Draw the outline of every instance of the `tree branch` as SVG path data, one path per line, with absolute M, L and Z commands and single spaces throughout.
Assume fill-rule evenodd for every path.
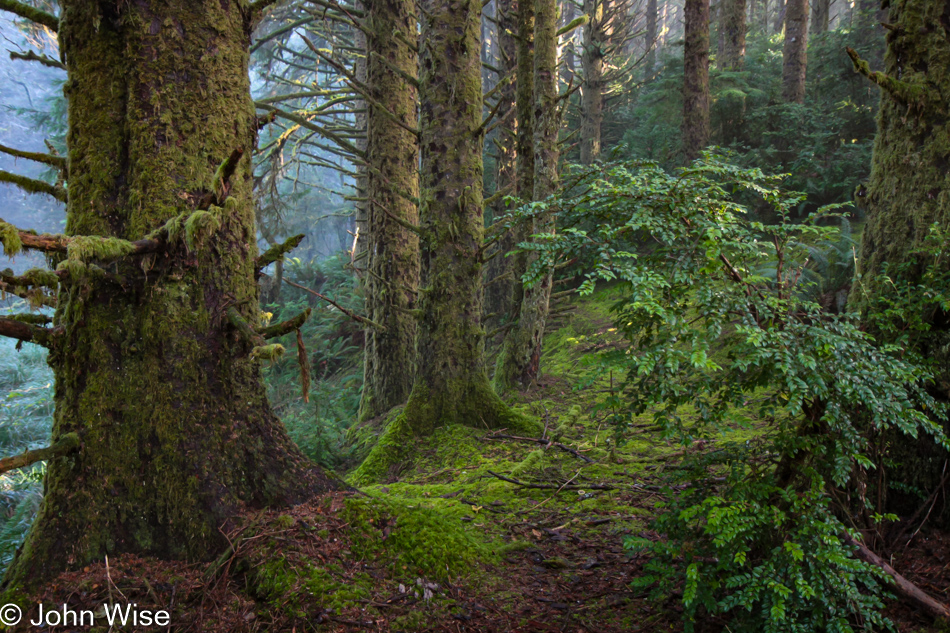
M 44 55 L 38 55 L 32 50 L 26 53 L 23 53 L 11 51 L 10 56 L 11 60 L 36 61 L 46 66 L 63 70 L 67 69 L 66 65 L 59 61 L 53 59 Z
M 847 46 L 846 50 L 853 63 L 855 71 L 864 76 L 897 99 L 905 103 L 910 104 L 917 102 L 926 96 L 927 89 L 922 84 L 904 82 L 896 79 L 882 72 L 871 71 L 868 61 L 862 59 L 854 49 Z
M 950 621 L 950 607 L 936 600 L 895 571 L 891 566 L 870 550 L 863 544 L 855 540 L 849 535 L 845 535 L 843 540 L 848 544 L 857 548 L 856 554 L 859 559 L 880 568 L 894 580 L 896 590 L 902 597 L 928 613 L 937 620 Z
M 59 19 L 53 15 L 35 8 L 27 4 L 13 0 L 0 0 L 0 10 L 4 10 L 44 26 L 55 32 L 59 29 Z
M 13 318 L 5 317 L 0 317 L 0 336 L 17 339 L 26 342 L 31 342 L 44 347 L 50 348 L 55 340 L 62 330 L 59 328 L 49 329 L 32 325 Z
M 385 327 L 367 318 L 357 314 L 343 307 L 331 299 L 313 290 L 284 278 L 283 281 L 289 285 L 309 293 L 334 306 L 344 314 L 349 317 L 357 321 L 380 331 L 386 331 Z
M 62 436 L 54 445 L 39 449 L 31 450 L 15 456 L 0 459 L 0 475 L 11 470 L 28 466 L 39 461 L 44 461 L 76 451 L 80 445 L 79 436 L 75 433 L 69 433 Z
M 0 152 L 19 158 L 23 158 L 31 161 L 38 162 L 52 166 L 60 170 L 65 171 L 67 166 L 66 157 L 49 154 L 19 150 L 2 145 L 0 145 Z
M 299 329 L 310 317 L 312 310 L 308 307 L 305 311 L 292 318 L 277 324 L 266 327 L 259 328 L 258 332 L 262 338 L 267 339 L 279 337 Z
M 269 265 L 281 259 L 290 251 L 297 247 L 306 236 L 303 234 L 299 234 L 289 238 L 282 243 L 272 246 L 257 258 L 255 265 L 257 276 L 260 276 L 260 271 Z
M 26 177 L 0 170 L 0 182 L 5 182 L 13 184 L 19 187 L 29 193 L 43 193 L 51 196 L 64 203 L 67 201 L 67 192 L 63 187 L 49 184 L 43 181 Z

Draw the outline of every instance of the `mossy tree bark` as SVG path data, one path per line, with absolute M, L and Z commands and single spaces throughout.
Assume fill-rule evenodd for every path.
M 367 158 L 368 236 L 367 273 L 365 279 L 367 316 L 385 329 L 369 328 L 366 332 L 366 361 L 360 415 L 364 419 L 376 417 L 407 401 L 412 387 L 415 364 L 416 319 L 412 312 L 415 307 L 419 276 L 419 241 L 417 233 L 410 228 L 418 223 L 418 136 L 412 132 L 418 125 L 416 89 L 404 76 L 415 77 L 418 66 L 418 55 L 395 32 L 412 39 L 417 31 L 412 0 L 367 0 L 364 26 L 367 42 L 367 85 L 372 93 L 367 125 Z
M 404 423 L 415 435 L 426 434 L 449 422 L 481 427 L 495 427 L 512 417 L 510 411 L 492 389 L 485 368 L 484 333 L 482 325 L 483 170 L 482 153 L 483 142 L 480 40 L 481 1 L 477 0 L 423 0 L 421 6 L 423 15 L 420 54 L 421 175 L 422 275 L 419 328 L 417 337 L 418 367 L 413 388 L 405 409 Z
M 497 153 L 496 170 L 496 190 L 509 191 L 511 195 L 517 194 L 517 153 L 518 123 L 514 111 L 516 107 L 516 81 L 509 81 L 498 90 L 499 103 L 497 108 L 498 132 L 492 142 Z M 506 256 L 516 246 L 515 231 L 507 231 L 502 237 L 486 266 L 485 312 L 493 316 L 485 322 L 500 323 L 510 316 L 516 284 L 521 285 L 515 274 L 515 258 Z M 498 0 L 496 15 L 498 33 L 499 67 L 502 77 L 508 77 L 516 71 L 518 50 L 516 34 L 518 27 L 515 0 Z M 503 197 L 496 201 L 492 209 L 493 220 L 497 220 L 509 212 L 509 205 Z
M 684 7 L 685 27 L 684 54 L 684 115 L 682 129 L 684 155 L 687 162 L 697 158 L 708 143 L 710 133 L 709 110 L 709 25 L 710 9 L 709 0 L 687 0 Z
M 950 99 L 950 27 L 945 0 L 899 0 L 891 3 L 884 73 L 874 73 L 862 60 L 855 60 L 859 69 L 881 88 L 881 101 L 870 176 L 866 194 L 867 223 L 863 232 L 859 270 L 861 278 L 852 291 L 851 303 L 866 315 L 874 296 L 893 294 L 892 285 L 876 283 L 886 263 L 890 265 L 889 275 L 897 286 L 917 284 L 929 262 L 920 261 L 914 251 L 923 244 L 934 222 L 945 230 L 950 229 L 950 115 L 947 108 Z M 887 458 L 897 465 L 888 472 L 888 479 L 916 487 L 928 494 L 940 484 L 947 453 L 926 436 L 916 440 L 897 435 L 894 439 Z M 950 319 L 945 311 L 936 310 L 924 316 L 931 328 L 919 341 L 919 353 L 934 361 L 938 379 L 933 388 L 944 399 L 950 398 Z M 889 496 L 888 508 L 901 514 L 912 512 L 920 501 L 911 495 Z M 937 506 L 943 517 L 930 516 L 931 525 L 941 519 L 944 525 L 950 524 L 950 503 Z M 899 267 L 906 264 L 908 271 L 898 274 Z
M 532 114 L 534 125 L 534 200 L 544 200 L 557 191 L 559 154 L 558 137 L 560 126 L 557 85 L 557 0 L 535 0 L 534 74 L 534 108 Z M 552 283 L 552 271 L 547 271 L 534 283 L 524 287 L 519 309 L 518 320 L 508 333 L 496 364 L 494 382 L 496 389 L 503 392 L 513 387 L 526 388 L 536 380 L 539 372 L 542 341 L 549 309 Z M 547 210 L 533 218 L 532 235 L 541 235 L 554 232 L 554 212 Z M 529 269 L 538 258 L 532 250 L 526 257 L 526 265 Z
M 229 325 L 228 310 L 235 310 L 251 327 L 259 323 L 258 290 L 255 281 L 256 242 L 250 161 L 257 129 L 248 76 L 248 50 L 252 17 L 248 3 L 186 0 L 120 4 L 87 0 L 64 0 L 59 31 L 60 48 L 67 64 L 69 193 L 66 232 L 73 236 L 106 236 L 136 241 L 175 218 L 188 217 L 163 253 L 94 266 L 106 253 L 76 253 L 67 260 L 54 323 L 63 329 L 48 358 L 55 375 L 55 412 L 52 441 L 74 432 L 82 439 L 79 452 L 49 462 L 42 508 L 5 578 L 7 586 L 28 587 L 66 569 L 124 551 L 174 559 L 207 559 L 226 544 L 219 527 L 241 510 L 300 502 L 315 492 L 340 487 L 303 458 L 269 408 L 250 342 Z M 237 150 L 244 150 L 230 180 L 216 180 L 217 167 Z M 195 213 L 195 202 L 211 195 L 216 204 Z
M 722 0 L 720 8 L 721 53 L 716 65 L 721 69 L 735 71 L 742 69 L 745 55 L 747 26 L 746 19 L 746 0 Z
M 785 18 L 785 36 L 783 50 L 783 98 L 786 102 L 795 103 L 804 103 L 807 59 L 807 46 L 809 19 L 809 0 L 787 0 Z

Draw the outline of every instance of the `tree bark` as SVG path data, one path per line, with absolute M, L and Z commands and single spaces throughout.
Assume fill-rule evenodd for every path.
M 720 27 L 722 34 L 722 50 L 718 65 L 721 69 L 733 71 L 742 70 L 745 55 L 747 26 L 746 21 L 746 0 L 721 0 L 720 14 L 721 18 Z
M 584 11 L 590 20 L 583 28 L 582 52 L 581 57 L 583 73 L 581 114 L 580 162 L 584 165 L 592 164 L 601 151 L 601 134 L 603 118 L 604 58 L 608 35 L 605 31 L 605 15 L 609 0 L 584 0 Z
M 917 285 L 928 264 L 913 252 L 923 245 L 934 222 L 945 230 L 950 229 L 950 172 L 947 168 L 948 144 L 946 135 L 950 122 L 946 104 L 950 98 L 950 44 L 946 35 L 946 4 L 941 0 L 901 0 L 891 3 L 884 73 L 874 73 L 859 59 L 856 66 L 882 89 L 870 176 L 865 197 L 867 223 L 862 235 L 861 257 L 858 262 L 861 282 L 854 284 L 850 300 L 866 317 L 875 296 L 893 294 L 892 284 L 877 282 L 888 263 L 888 275 L 898 287 Z M 887 457 L 896 465 L 888 470 L 888 478 L 927 492 L 935 490 L 942 480 L 941 471 L 948 454 L 923 433 L 918 440 L 895 434 Z M 917 352 L 933 361 L 937 374 L 932 390 L 944 399 L 950 398 L 950 329 L 946 312 L 936 309 L 925 317 L 931 329 L 919 338 Z M 910 495 L 888 495 L 887 510 L 910 515 L 919 501 Z M 930 525 L 950 525 L 950 504 L 942 504 L 930 518 Z M 899 272 L 904 263 L 910 269 Z
M 376 417 L 407 401 L 412 388 L 415 365 L 416 318 L 413 314 L 418 286 L 420 260 L 418 235 L 397 220 L 413 225 L 418 224 L 418 210 L 414 198 L 418 198 L 418 137 L 409 131 L 418 126 L 416 89 L 404 77 L 417 75 L 418 57 L 408 45 L 394 35 L 397 30 L 410 40 L 416 35 L 415 4 L 412 0 L 368 0 L 366 4 L 367 84 L 375 101 L 368 113 L 367 158 L 369 165 L 367 176 L 369 254 L 366 265 L 370 272 L 365 278 L 367 317 L 386 329 L 373 327 L 366 330 L 366 366 L 360 413 L 362 419 Z M 402 122 L 402 127 L 391 119 L 392 115 Z
M 787 0 L 777 0 L 776 4 L 775 15 L 773 20 L 772 29 L 774 33 L 781 33 L 784 26 L 786 18 Z
M 558 147 L 559 117 L 557 79 L 557 0 L 535 0 L 534 76 L 534 200 L 544 200 L 557 191 L 559 151 Z M 510 330 L 498 358 L 494 380 L 495 388 L 502 392 L 516 386 L 524 389 L 536 380 L 539 372 L 542 341 L 549 309 L 553 273 L 549 270 L 535 283 L 524 287 L 517 323 Z M 554 215 L 551 209 L 534 217 L 532 235 L 554 233 Z M 525 257 L 528 268 L 538 259 L 533 250 Z
M 296 448 L 269 407 L 250 343 L 235 330 L 226 314 L 232 309 L 254 326 L 260 313 L 255 275 L 256 241 L 250 160 L 257 128 L 248 77 L 251 13 L 246 2 L 171 0 L 161 3 L 105 3 L 88 0 L 64 0 L 59 44 L 70 71 L 64 90 L 69 101 L 67 234 L 138 240 L 176 218 L 188 217 L 164 252 L 134 258 L 117 258 L 108 277 L 89 265 L 104 253 L 71 254 L 65 263 L 55 322 L 64 331 L 48 357 L 55 376 L 54 443 L 74 432 L 81 440 L 79 451 L 49 462 L 43 503 L 33 527 L 6 575 L 6 586 L 31 587 L 63 570 L 126 551 L 169 559 L 206 560 L 227 545 L 219 528 L 232 516 L 245 510 L 296 503 L 316 492 L 343 487 L 310 464 Z M 232 176 L 218 183 L 217 168 L 237 150 L 244 150 Z M 211 192 L 217 203 L 196 213 L 193 202 Z M 115 273 L 125 278 L 125 288 L 114 286 Z
M 490 325 L 500 323 L 510 316 L 516 284 L 520 285 L 520 280 L 515 278 L 514 258 L 505 255 L 516 247 L 515 232 L 509 231 L 500 239 L 496 248 L 497 255 L 491 258 L 485 268 L 485 313 L 493 316 L 487 321 Z M 497 92 L 500 102 L 495 119 L 500 122 L 493 144 L 497 153 L 496 186 L 498 191 L 509 190 L 512 196 L 517 193 L 517 159 L 518 119 L 514 116 L 516 81 L 510 81 Z M 505 77 L 516 71 L 518 50 L 516 34 L 518 29 L 516 0 L 496 0 L 498 4 L 496 13 L 498 30 L 499 68 Z M 510 211 L 510 205 L 502 198 L 495 203 L 492 210 L 493 220 L 499 219 Z
M 685 23 L 684 62 L 684 116 L 682 130 L 684 154 L 687 162 L 697 158 L 708 143 L 710 131 L 709 126 L 709 0 L 687 0 L 684 7 Z
M 656 55 L 658 44 L 658 13 L 657 0 L 647 0 L 646 7 L 646 21 L 645 40 L 647 48 L 647 52 L 644 62 L 645 71 L 644 76 L 647 78 L 652 78 L 656 64 Z
M 788 0 L 786 5 L 785 26 L 785 35 L 783 51 L 783 98 L 786 102 L 795 103 L 804 103 L 807 56 L 807 48 L 809 13 L 809 0 Z
M 425 434 L 449 422 L 481 427 L 502 425 L 512 413 L 491 388 L 485 367 L 484 332 L 481 324 L 482 278 L 481 251 L 484 231 L 482 205 L 482 94 L 480 76 L 480 0 L 424 0 L 421 4 L 423 17 L 420 55 L 421 145 L 421 183 L 422 261 L 421 316 L 417 338 L 418 368 L 413 388 L 405 410 L 405 423 L 414 434 Z
M 814 34 L 820 34 L 829 31 L 830 15 L 830 0 L 815 0 L 812 6 L 811 19 L 811 32 Z

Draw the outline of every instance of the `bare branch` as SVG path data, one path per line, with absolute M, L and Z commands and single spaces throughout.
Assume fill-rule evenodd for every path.
M 39 461 L 44 461 L 76 451 L 80 446 L 79 436 L 75 433 L 69 433 L 62 436 L 54 445 L 44 448 L 27 451 L 15 456 L 0 459 L 0 474 L 11 470 L 28 466 Z
M 339 305 L 339 304 L 318 292 L 284 278 L 283 281 L 289 285 L 311 294 L 335 307 L 347 316 L 357 321 L 380 331 L 386 331 L 385 327 L 367 318 L 357 314 Z
M 23 158 L 29 160 L 49 165 L 61 170 L 65 171 L 67 166 L 66 158 L 62 156 L 19 150 L 2 145 L 0 145 L 0 152 L 19 158 Z
M 61 62 L 44 55 L 38 55 L 32 50 L 26 53 L 10 51 L 10 58 L 14 60 L 35 61 L 46 66 L 63 70 L 67 69 L 66 65 Z
M 5 317 L 0 317 L 0 336 L 17 339 L 21 341 L 33 343 L 48 348 L 52 346 L 57 336 L 62 332 L 62 328 L 57 328 L 49 329 L 29 324 L 13 318 Z

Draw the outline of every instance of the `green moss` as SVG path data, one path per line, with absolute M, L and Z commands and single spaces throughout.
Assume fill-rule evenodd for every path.
M 471 574 L 478 563 L 496 562 L 496 556 L 491 547 L 436 510 L 400 500 L 354 497 L 347 500 L 343 515 L 353 532 L 355 556 L 373 556 L 390 564 L 398 574 L 420 574 L 426 578 L 444 580 L 460 574 Z
M 189 249 L 195 250 L 211 236 L 216 231 L 220 229 L 221 225 L 221 215 L 218 208 L 212 206 L 211 210 L 206 211 L 198 210 L 188 216 L 184 223 L 185 233 L 185 240 Z
M 353 607 L 370 598 L 372 593 L 373 579 L 364 574 L 358 574 L 354 577 L 348 577 L 345 582 L 335 579 L 328 569 L 310 563 L 294 564 L 277 554 L 273 559 L 257 567 L 251 575 L 252 590 L 257 597 L 282 610 L 289 610 L 302 617 L 327 609 L 338 611 Z
M 12 257 L 18 254 L 22 249 L 22 242 L 20 238 L 18 228 L 4 221 L 0 221 L 0 239 L 5 253 L 8 257 Z
M 270 344 L 266 345 L 254 347 L 251 352 L 251 358 L 258 360 L 264 360 L 272 362 L 275 362 L 284 354 L 285 350 L 284 346 L 280 344 Z

